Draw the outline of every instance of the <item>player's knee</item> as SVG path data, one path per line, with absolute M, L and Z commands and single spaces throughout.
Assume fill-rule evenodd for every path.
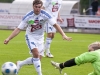
M 54 38 L 54 34 L 52 33 L 48 33 L 47 37 L 51 38 L 52 40 Z
M 47 37 L 51 38 L 52 37 L 52 33 L 48 33 L 47 36 Z
M 52 40 L 54 37 L 54 35 L 52 35 Z
M 39 53 L 37 49 L 38 48 L 33 48 L 35 49 L 31 50 L 32 54 L 34 58 L 38 58 L 39 57 Z
M 33 55 L 34 58 L 39 58 L 39 53 L 36 53 L 34 54 Z

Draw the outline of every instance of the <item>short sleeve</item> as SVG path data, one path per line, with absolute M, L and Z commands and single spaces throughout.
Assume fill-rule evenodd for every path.
M 23 21 L 19 24 L 18 28 L 21 29 L 25 29 L 23 28 L 27 26 L 27 23 Z
M 27 22 L 28 18 L 25 16 L 24 16 L 18 27 L 19 29 L 23 29 L 27 26 Z

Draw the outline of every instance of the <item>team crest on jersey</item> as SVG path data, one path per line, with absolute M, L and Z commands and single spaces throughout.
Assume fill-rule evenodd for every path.
M 53 2 L 52 1 L 52 5 L 55 5 L 57 3 Z
M 30 27 L 31 27 L 30 31 L 32 32 L 36 30 L 38 30 L 42 28 L 42 24 L 40 24 L 40 20 L 36 20 L 38 19 L 34 20 L 29 20 L 29 22 L 28 22 Z
M 29 20 L 28 24 L 31 25 L 35 25 L 40 24 L 41 26 L 44 22 L 44 20 L 42 19 L 40 20 Z
M 28 23 L 30 25 L 35 25 L 39 24 L 39 20 L 29 20 Z
M 34 20 L 31 20 L 27 23 L 31 25 L 34 24 Z

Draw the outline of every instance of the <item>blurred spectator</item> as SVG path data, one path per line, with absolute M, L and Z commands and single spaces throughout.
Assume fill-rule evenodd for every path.
M 98 11 L 98 7 L 99 5 L 98 0 L 94 0 L 91 4 L 92 8 L 92 14 L 95 15 L 96 15 L 97 11 Z

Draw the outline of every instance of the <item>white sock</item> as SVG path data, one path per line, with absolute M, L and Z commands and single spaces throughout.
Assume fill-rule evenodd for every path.
M 33 58 L 32 60 L 36 70 L 38 74 L 38 75 L 42 75 L 41 68 L 41 62 L 39 58 Z
M 45 46 L 46 54 L 50 53 L 50 47 L 52 40 L 52 39 L 47 37 L 46 39 Z
M 33 64 L 32 61 L 32 57 L 30 57 L 22 61 L 21 60 L 19 66 L 20 64 L 20 66 Z

